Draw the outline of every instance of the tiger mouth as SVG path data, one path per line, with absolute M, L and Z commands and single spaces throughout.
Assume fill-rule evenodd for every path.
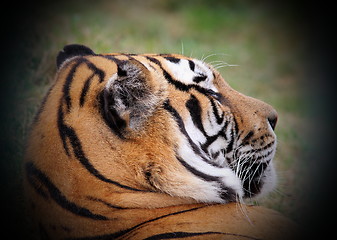
M 272 179 L 269 179 L 268 173 L 270 172 L 272 167 L 271 164 L 275 154 L 276 148 L 276 143 L 277 142 L 273 141 L 263 147 L 258 149 L 251 149 L 247 151 L 239 151 L 243 148 L 237 148 L 234 152 L 233 157 L 233 161 L 229 163 L 229 166 L 239 179 L 241 180 L 244 193 L 244 198 L 251 198 L 257 195 L 262 192 L 264 186 L 268 181 L 272 181 Z
M 243 183 L 244 197 L 249 198 L 253 197 L 259 193 L 260 193 L 262 188 L 264 184 L 264 180 L 265 172 L 268 166 L 269 166 L 269 161 L 268 163 L 264 162 L 259 162 L 261 163 L 249 164 L 242 164 L 245 165 L 241 168 L 246 169 L 242 172 L 246 172 L 242 179 L 240 178 L 241 179 Z

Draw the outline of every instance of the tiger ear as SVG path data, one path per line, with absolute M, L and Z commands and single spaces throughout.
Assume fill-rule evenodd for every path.
M 57 68 L 59 69 L 62 64 L 63 63 L 67 60 L 73 57 L 78 56 L 94 55 L 95 53 L 89 48 L 83 45 L 77 44 L 69 44 L 71 45 L 66 45 L 59 53 L 56 60 Z
M 104 118 L 109 127 L 120 137 L 125 137 L 127 133 L 140 130 L 148 119 L 153 114 L 156 109 L 165 98 L 165 84 L 161 81 L 152 75 L 148 69 L 138 61 L 132 60 L 118 62 L 117 73 L 111 77 L 102 93 L 102 97 L 101 99 Z

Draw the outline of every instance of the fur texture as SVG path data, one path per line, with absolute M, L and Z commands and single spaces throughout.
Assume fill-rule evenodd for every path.
M 162 239 L 179 238 L 200 239 L 288 239 L 294 227 L 292 222 L 274 211 L 259 207 L 247 206 L 241 203 L 243 198 L 254 197 L 269 191 L 275 183 L 275 173 L 272 161 L 276 147 L 276 137 L 273 130 L 277 120 L 277 114 L 272 107 L 260 101 L 243 95 L 230 88 L 221 76 L 210 66 L 200 61 L 179 55 L 131 54 L 96 54 L 87 47 L 79 45 L 65 46 L 57 58 L 58 72 L 54 83 L 47 95 L 33 125 L 25 157 L 26 188 L 28 197 L 42 235 L 51 239 Z

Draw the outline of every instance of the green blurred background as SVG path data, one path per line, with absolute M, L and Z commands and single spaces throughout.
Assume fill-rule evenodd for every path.
M 317 131 L 324 128 L 324 124 L 317 124 L 317 114 L 313 107 L 323 111 L 319 106 L 320 102 L 313 101 L 312 92 L 317 90 L 310 71 L 313 64 L 309 58 L 315 55 L 315 49 L 310 49 L 310 32 L 308 26 L 312 21 L 306 22 L 305 14 L 299 14 L 300 6 L 288 4 L 268 4 L 264 1 L 176 0 L 157 1 L 153 0 L 122 0 L 118 1 L 98 0 L 93 1 L 83 0 L 73 1 L 35 2 L 26 3 L 18 13 L 14 7 L 11 25 L 3 18 L 6 48 L 2 66 L 5 74 L 2 82 L 1 107 L 3 114 L 1 125 L 1 157 L 2 181 L 6 186 L 4 197 L 11 216 L 15 221 L 26 224 L 26 217 L 22 214 L 23 208 L 21 165 L 26 138 L 29 131 L 29 127 L 44 95 L 52 83 L 56 69 L 55 57 L 65 44 L 76 43 L 87 45 L 98 53 L 116 52 L 137 53 L 178 53 L 200 59 L 206 57 L 208 63 L 225 62 L 229 64 L 219 70 L 226 80 L 233 88 L 245 94 L 262 100 L 272 105 L 279 112 L 279 119 L 276 131 L 278 138 L 278 147 L 275 159 L 278 175 L 278 185 L 274 192 L 262 199 L 250 203 L 266 206 L 281 212 L 300 224 L 306 216 L 311 203 L 313 176 L 318 177 L 320 173 L 313 172 L 317 167 L 317 159 L 313 159 L 317 146 Z

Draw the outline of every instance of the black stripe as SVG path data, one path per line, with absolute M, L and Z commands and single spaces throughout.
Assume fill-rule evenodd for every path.
M 42 182 L 33 175 L 35 174 L 31 174 L 31 171 L 28 165 L 31 164 L 31 163 L 27 164 L 26 165 L 26 176 L 29 183 L 35 190 L 36 192 L 37 193 L 46 200 L 50 199 L 49 198 L 48 190 L 39 182 Z
M 270 155 L 275 151 L 271 150 L 266 153 L 266 154 L 256 157 L 255 160 L 258 161 L 269 156 Z
M 67 238 L 70 240 L 70 239 L 83 240 L 106 240 L 115 239 L 119 237 L 123 237 L 123 236 L 140 227 L 151 222 L 153 222 L 164 218 L 173 216 L 189 212 L 195 211 L 202 208 L 206 207 L 208 206 L 203 206 L 201 207 L 197 207 L 189 209 L 176 212 L 168 214 L 163 215 L 159 217 L 143 222 L 125 230 L 124 230 L 110 234 L 94 236 L 90 237 L 76 238 Z
M 47 189 L 50 196 L 56 203 L 64 209 L 65 209 L 77 215 L 97 220 L 109 220 L 105 216 L 97 214 L 92 213 L 91 211 L 85 208 L 79 206 L 74 203 L 69 201 L 61 192 L 50 180 L 50 179 L 31 162 L 26 162 L 25 167 L 26 171 L 29 178 L 34 178 L 36 179 Z
M 224 127 L 220 130 L 218 134 L 212 136 L 208 136 L 208 135 L 203 127 L 201 114 L 202 110 L 200 106 L 200 103 L 197 98 L 193 95 L 191 95 L 191 98 L 186 102 L 186 106 L 190 113 L 192 120 L 194 124 L 203 134 L 206 138 L 207 139 L 206 141 L 201 147 L 204 152 L 208 152 L 208 147 L 215 141 L 220 137 L 223 137 L 226 141 L 227 139 L 226 132 L 228 124 L 228 121 L 226 121 Z M 221 124 L 223 122 L 224 118 L 224 114 L 220 117 L 214 102 L 211 98 L 211 102 L 213 106 L 213 112 L 215 115 L 217 120 L 217 124 Z M 231 151 L 233 146 L 233 138 L 232 136 L 231 140 L 227 146 L 227 151 Z M 214 162 L 213 166 L 214 165 L 218 166 Z
M 201 109 L 199 100 L 193 95 L 191 95 L 190 99 L 187 101 L 185 105 L 187 109 L 188 109 L 193 122 L 196 127 L 202 132 L 205 137 L 209 136 L 208 135 L 205 131 L 203 126 L 202 119 L 202 109 Z
M 63 86 L 63 97 L 66 103 L 67 109 L 67 111 L 69 111 L 71 107 L 71 98 L 69 92 L 70 92 L 71 84 L 73 80 L 73 78 L 78 67 L 81 64 L 85 61 L 84 58 L 78 58 L 77 61 L 72 67 L 66 78 L 66 80 Z
M 109 60 L 113 61 L 117 66 L 118 69 L 118 65 L 123 64 L 123 62 L 128 61 L 126 60 L 121 60 L 113 56 L 109 55 L 99 55 L 102 57 Z M 127 57 L 129 60 L 130 58 L 131 57 L 125 54 L 123 54 L 122 55 Z
M 192 60 L 188 60 L 190 69 L 194 72 L 195 68 L 195 64 Z
M 271 142 L 265 146 L 259 149 L 255 149 L 258 151 L 266 150 L 267 149 L 271 147 L 275 142 L 276 141 L 273 141 Z
M 104 80 L 105 76 L 105 72 L 102 70 L 98 68 L 97 67 L 95 64 L 86 59 L 85 60 L 87 61 L 85 61 L 87 65 L 89 68 L 90 69 L 94 72 L 94 74 L 99 76 L 99 81 L 101 84 Z
M 67 127 L 64 123 L 63 117 L 64 119 L 64 114 L 62 110 L 62 103 L 61 101 L 58 112 L 58 116 L 57 123 L 59 132 L 63 146 L 64 149 L 67 156 L 71 156 L 70 155 L 69 149 L 67 144 L 66 139 L 68 135 L 68 125 Z
M 70 96 L 69 95 L 70 85 L 74 75 L 77 67 L 83 62 L 87 63 L 89 68 L 93 69 L 93 71 L 99 75 L 101 82 L 106 74 L 104 72 L 96 68 L 94 64 L 91 63 L 87 60 L 83 58 L 79 58 L 77 63 L 73 66 L 70 72 L 67 77 L 66 81 L 63 88 L 63 95 L 60 100 L 60 104 L 58 112 L 58 120 L 57 120 L 59 132 L 66 154 L 70 156 L 69 148 L 66 140 L 68 139 L 72 147 L 74 155 L 87 170 L 93 175 L 99 179 L 105 182 L 113 184 L 121 188 L 134 191 L 145 191 L 138 189 L 134 188 L 124 185 L 112 180 L 107 178 L 100 173 L 90 162 L 83 151 L 81 143 L 74 129 L 64 123 L 63 101 L 64 99 L 67 107 L 67 111 L 69 111 L 71 106 Z M 108 59 L 113 59 L 112 57 Z
M 236 199 L 237 194 L 236 196 L 236 191 L 233 189 L 222 184 L 221 186 L 221 190 L 220 197 L 227 202 L 234 202 L 238 199 Z
M 175 57 L 169 56 L 168 57 L 164 57 L 165 59 L 173 63 L 177 63 L 176 64 L 180 62 L 180 59 Z
M 271 143 L 262 148 L 258 149 L 254 149 L 247 151 L 246 151 L 242 153 L 247 154 L 254 153 L 256 155 L 261 152 L 269 148 L 270 148 L 270 146 L 275 142 L 271 142 Z M 260 160 L 260 159 L 268 156 L 274 152 L 274 150 L 270 150 L 265 154 L 254 159 L 256 160 Z
M 181 117 L 177 111 L 177 110 L 172 107 L 169 101 L 169 99 L 167 99 L 164 103 L 163 105 L 164 109 L 168 111 L 173 117 L 177 123 L 180 130 L 185 136 L 189 142 L 189 143 L 193 149 L 193 150 L 197 155 L 202 156 L 199 148 L 198 147 L 192 140 L 186 131 L 184 123 Z
M 177 80 L 173 79 L 173 78 L 164 68 L 159 60 L 153 57 L 146 56 L 146 58 L 157 65 L 162 69 L 164 77 L 169 83 L 173 85 L 179 90 L 184 92 L 188 92 L 191 88 L 211 99 L 212 97 L 219 101 L 222 104 L 227 106 L 232 109 L 233 108 L 229 100 L 226 98 L 221 94 L 213 91 L 214 90 L 204 88 L 198 85 L 194 84 L 187 84 L 187 85 Z M 189 61 L 190 67 L 190 68 L 194 68 L 193 67 L 194 62 L 192 65 Z
M 71 107 L 71 97 L 69 93 L 73 79 L 77 69 L 82 63 L 86 63 L 89 69 L 90 69 L 96 74 L 99 76 L 99 82 L 101 82 L 104 80 L 105 74 L 101 69 L 99 69 L 92 63 L 86 59 L 82 57 L 77 59 L 76 58 L 76 62 L 72 67 L 66 78 L 66 80 L 63 86 L 63 98 L 65 99 L 67 107 L 68 112 L 69 111 Z M 83 90 L 82 90 L 82 94 L 85 95 L 87 91 Z M 87 83 L 88 84 L 91 82 Z
M 206 80 L 207 78 L 207 76 L 205 75 L 199 75 L 194 77 L 193 76 L 193 80 L 192 78 L 193 82 L 199 83 Z
M 234 125 L 234 129 L 233 126 L 230 130 L 229 137 L 227 137 L 226 132 L 227 132 L 227 128 L 229 125 L 227 121 L 222 131 L 222 136 L 228 141 L 229 138 L 229 141 L 225 149 L 223 150 L 225 154 L 231 152 L 233 149 L 235 137 L 235 133 L 237 129 L 237 127 L 236 122 L 234 117 L 232 122 Z
M 162 68 L 161 62 L 157 59 L 152 57 L 146 56 L 147 59 L 156 64 L 161 68 Z
M 134 188 L 124 185 L 112 180 L 105 177 L 96 169 L 94 167 L 90 162 L 88 158 L 85 155 L 84 151 L 83 151 L 81 143 L 75 131 L 72 127 L 66 125 L 64 122 L 63 116 L 64 114 L 62 110 L 62 102 L 59 107 L 58 116 L 58 122 L 59 134 L 60 134 L 63 145 L 64 148 L 67 155 L 70 156 L 69 148 L 66 140 L 68 139 L 72 147 L 74 155 L 87 170 L 96 177 L 101 180 L 105 182 L 113 184 L 117 186 L 128 190 L 137 191 L 145 191 L 138 189 Z
M 184 84 L 181 82 L 173 79 L 172 77 L 166 70 L 162 69 L 163 70 L 163 74 L 166 80 L 173 85 L 179 90 L 185 92 L 189 91 L 191 89 L 191 85 L 188 85 Z
M 200 148 L 195 144 L 188 134 L 185 128 L 184 122 L 179 114 L 170 104 L 168 98 L 164 103 L 163 105 L 164 109 L 168 111 L 174 118 L 177 123 L 180 130 L 182 134 L 184 134 L 190 145 L 195 154 L 202 158 L 202 160 L 215 167 L 217 167 L 221 168 L 221 166 L 220 166 L 206 158 L 202 153 Z
M 212 108 L 213 111 L 212 111 L 216 119 L 218 125 L 220 125 L 224 120 L 224 112 L 222 112 L 222 116 L 219 115 L 219 112 L 217 107 L 213 99 L 211 97 L 210 100 Z
M 206 181 L 214 181 L 219 182 L 221 181 L 219 177 L 215 177 L 201 172 L 190 165 L 183 159 L 177 156 L 176 155 L 177 160 L 187 169 L 192 173 L 197 176 L 201 178 Z
M 127 71 L 122 69 L 120 65 L 117 65 L 117 75 L 120 77 L 126 77 L 127 75 Z
M 167 233 L 163 233 L 151 236 L 144 239 L 145 240 L 153 240 L 170 239 L 183 238 L 187 238 L 197 236 L 209 235 L 220 234 L 224 234 L 221 232 L 171 232 Z
M 238 127 L 237 121 L 235 117 L 235 115 L 233 119 L 234 123 L 234 131 L 235 135 L 238 135 L 239 130 Z
M 274 143 L 274 141 L 272 141 L 272 142 L 261 148 L 253 149 L 250 150 L 248 151 L 243 152 L 247 154 L 252 153 L 258 153 L 267 149 L 271 147 Z
M 218 134 L 213 136 L 207 137 L 207 139 L 205 143 L 201 145 L 201 147 L 204 152 L 208 152 L 208 148 L 211 144 L 217 140 L 219 136 L 223 136 L 222 135 L 221 133 Z M 213 156 L 212 158 L 214 158 Z
M 207 148 L 215 141 L 220 137 L 222 137 L 225 139 L 223 140 L 228 140 L 227 136 L 226 135 L 227 128 L 229 124 L 229 123 L 227 120 L 224 125 L 220 131 L 216 135 L 208 137 L 207 138 L 206 142 L 204 144 L 203 143 L 201 147 L 204 151 L 208 151 L 208 149 Z M 233 139 L 231 139 L 232 143 L 230 143 L 226 146 L 233 145 Z M 226 150 L 224 150 L 224 154 L 226 154 Z
M 173 79 L 173 78 L 163 67 L 161 63 L 158 59 L 151 57 L 147 56 L 146 58 L 159 66 L 162 70 L 165 78 L 169 83 L 173 85 L 179 90 L 184 92 L 188 92 L 190 89 L 194 89 L 206 96 L 209 96 L 209 92 L 208 89 L 206 89 L 198 85 L 193 84 L 189 84 L 187 85 L 177 80 Z
M 201 113 L 202 109 L 201 108 L 198 100 L 192 95 L 190 99 L 187 101 L 186 106 L 190 113 L 193 122 L 206 138 L 206 143 L 202 144 L 201 148 L 204 152 L 208 152 L 208 147 L 215 141 L 220 137 L 224 137 L 225 141 L 227 138 L 225 134 L 228 123 L 227 121 L 224 126 L 221 130 L 220 130 L 218 134 L 212 136 L 208 136 L 208 135 L 204 129 L 201 118 Z M 215 163 L 212 163 L 213 167 L 214 166 L 222 167 Z M 222 120 L 224 119 L 223 117 Z
M 259 239 L 249 236 L 239 234 L 231 233 L 218 232 L 214 232 L 208 231 L 210 232 L 175 232 L 163 233 L 155 235 L 152 236 L 144 239 L 145 240 L 152 240 L 171 239 L 184 238 L 188 238 L 196 236 L 213 235 L 224 235 L 249 239 L 255 240 L 259 240 Z
M 218 101 L 222 104 L 224 105 L 228 105 L 229 107 L 229 103 L 228 99 L 225 98 L 221 93 L 213 91 L 212 89 L 208 89 L 207 91 L 208 97 L 209 95 L 210 100 L 213 100 L 213 98 Z
M 86 61 L 87 66 L 93 71 L 92 75 L 89 76 L 87 80 L 86 80 L 81 92 L 80 101 L 80 106 L 82 107 L 84 104 L 86 95 L 88 91 L 93 78 L 96 75 L 98 75 L 99 79 L 98 79 L 101 84 L 104 80 L 105 76 L 105 72 L 102 70 L 98 68 L 92 63 L 90 61 Z
M 96 177 L 101 180 L 108 183 L 111 183 L 117 186 L 128 190 L 137 191 L 144 191 L 139 189 L 138 189 L 127 186 L 107 178 L 104 176 L 93 166 L 85 155 L 80 141 L 76 134 L 75 130 L 67 125 L 66 138 L 67 136 L 70 141 L 70 143 L 73 149 L 74 155 L 87 170 Z
M 122 207 L 115 205 L 114 205 L 103 200 L 95 197 L 87 196 L 87 199 L 92 201 L 99 202 L 105 205 L 110 208 L 115 209 L 128 209 L 123 207 Z
M 95 75 L 95 73 L 93 73 L 93 74 L 89 76 L 87 80 L 86 80 L 82 89 L 80 97 L 80 101 L 79 103 L 81 107 L 83 107 L 85 100 L 86 95 L 88 91 L 92 80 Z
M 233 150 L 234 140 L 234 131 L 232 127 L 231 129 L 229 138 L 230 140 L 227 146 L 226 147 L 225 152 L 228 153 L 232 151 Z

